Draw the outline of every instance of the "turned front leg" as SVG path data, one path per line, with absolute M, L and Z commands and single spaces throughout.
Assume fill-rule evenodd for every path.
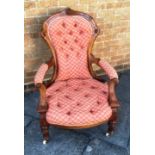
M 108 122 L 108 130 L 106 134 L 106 136 L 108 136 L 112 135 L 116 127 L 118 117 L 117 114 L 118 116 L 117 112 L 117 108 L 112 108 L 112 115 Z
M 49 138 L 49 125 L 46 120 L 46 112 L 41 112 L 40 115 L 40 124 L 41 130 L 43 137 L 43 144 L 46 144 L 48 142 Z

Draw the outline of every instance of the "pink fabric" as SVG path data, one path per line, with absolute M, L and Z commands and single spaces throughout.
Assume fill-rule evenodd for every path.
M 112 113 L 112 111 L 109 105 L 107 100 L 108 98 L 108 87 L 107 83 L 104 84 L 96 80 L 92 79 L 87 79 L 83 80 L 79 79 L 72 79 L 64 81 L 59 81 L 55 82 L 52 86 L 48 88 L 46 93 L 47 99 L 49 106 L 48 112 L 46 114 L 46 118 L 49 124 L 54 124 L 68 126 L 75 126 L 92 125 L 93 123 L 97 123 L 105 121 L 109 119 Z
M 81 78 L 85 79 L 88 78 L 92 78 L 90 74 L 88 69 L 87 56 L 87 52 L 90 40 L 92 36 L 92 27 L 89 21 L 88 21 L 84 18 L 80 16 L 64 16 L 62 17 L 58 17 L 51 19 L 50 23 L 48 20 L 48 35 L 51 41 L 51 43 L 54 47 L 56 51 L 56 55 L 58 63 L 58 75 L 56 80 L 66 80 L 72 78 Z
M 46 64 L 42 64 L 39 68 L 35 76 L 34 81 L 35 84 L 40 83 L 42 83 L 46 72 L 47 72 L 48 68 L 48 65 Z
M 100 60 L 99 62 L 99 66 L 103 69 L 110 79 L 117 78 L 118 80 L 118 75 L 116 71 L 108 62 L 104 60 Z

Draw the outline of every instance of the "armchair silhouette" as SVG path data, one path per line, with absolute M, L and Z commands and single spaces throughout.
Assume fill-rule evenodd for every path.
M 112 134 L 116 125 L 117 119 L 117 110 L 119 106 L 119 103 L 115 93 L 115 87 L 118 83 L 118 77 L 117 73 L 113 67 L 107 62 L 93 56 L 92 51 L 93 44 L 96 38 L 99 33 L 99 29 L 96 24 L 92 17 L 84 13 L 72 10 L 68 8 L 60 12 L 54 14 L 45 21 L 43 25 L 42 37 L 46 40 L 50 48 L 52 53 L 52 57 L 48 62 L 41 65 L 37 72 L 35 76 L 34 82 L 36 86 L 40 92 L 40 101 L 37 110 L 40 114 L 40 125 L 43 136 L 43 143 L 46 144 L 49 139 L 49 134 L 48 129 L 50 125 L 72 129 L 77 129 L 93 127 L 108 122 L 108 130 L 106 134 L 108 136 Z M 92 63 L 94 63 L 101 67 L 110 80 L 104 83 L 99 81 L 92 68 Z M 54 68 L 53 76 L 51 80 L 51 84 L 47 86 L 43 84 L 43 80 L 46 73 L 50 67 Z

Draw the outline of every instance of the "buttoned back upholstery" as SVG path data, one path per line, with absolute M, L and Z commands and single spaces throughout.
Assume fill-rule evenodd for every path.
M 50 42 L 54 48 L 58 66 L 58 74 L 56 80 L 64 80 L 78 78 L 84 79 L 88 78 L 92 78 L 89 72 L 88 67 L 87 56 L 87 52 L 93 33 L 93 29 L 91 24 L 88 20 L 83 17 L 79 15 L 71 15 L 73 16 L 67 15 L 63 15 L 65 16 L 57 16 L 54 18 L 48 19 L 48 24 L 47 33 L 50 40 Z

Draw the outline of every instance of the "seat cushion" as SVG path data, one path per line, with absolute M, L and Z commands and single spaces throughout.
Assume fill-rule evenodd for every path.
M 92 79 L 69 79 L 71 80 L 62 81 L 58 81 L 56 82 L 47 89 L 46 94 L 47 100 L 49 107 L 46 116 L 47 121 L 49 124 L 53 124 L 65 126 L 86 126 L 100 123 L 105 121 L 109 119 L 112 113 L 112 111 L 109 105 L 107 100 L 108 96 L 108 87 L 107 83 L 102 83 L 96 80 Z

